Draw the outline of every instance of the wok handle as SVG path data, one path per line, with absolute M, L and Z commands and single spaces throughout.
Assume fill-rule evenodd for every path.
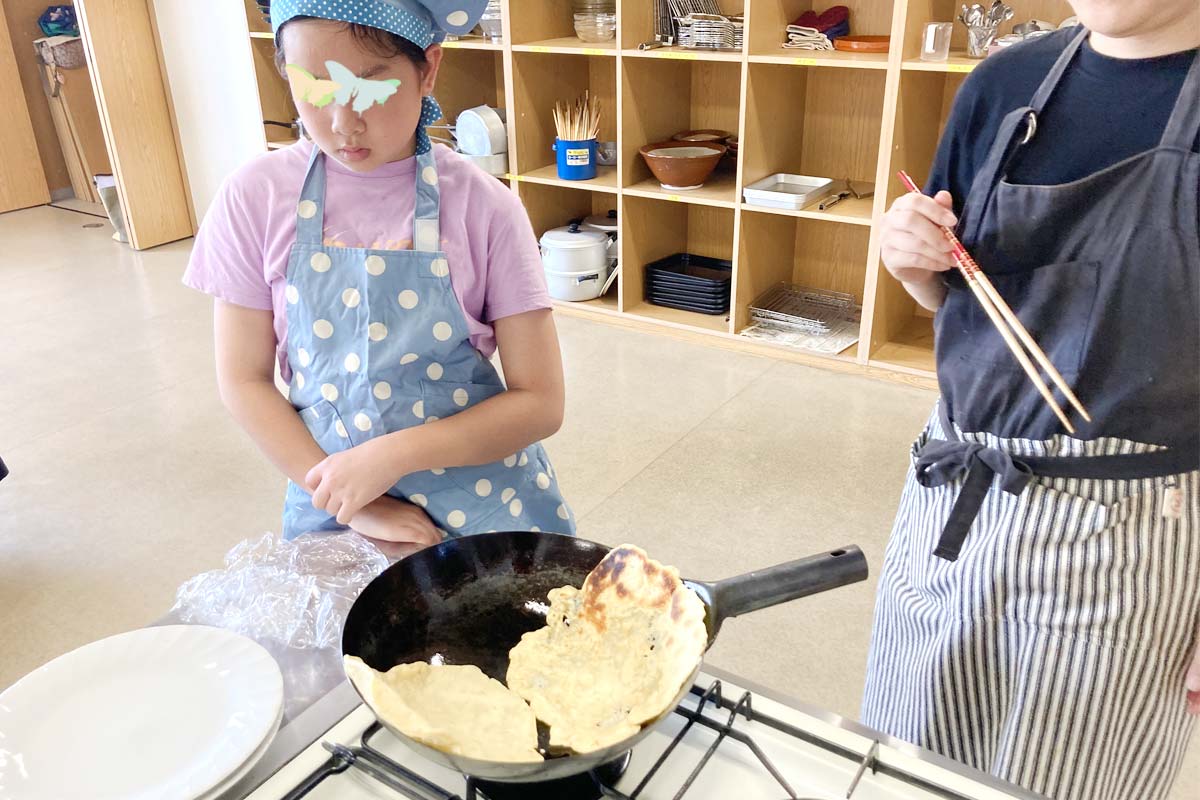
M 868 576 L 868 564 L 862 552 L 855 544 L 713 583 L 689 582 L 709 607 L 711 640 L 725 619 L 865 580 Z

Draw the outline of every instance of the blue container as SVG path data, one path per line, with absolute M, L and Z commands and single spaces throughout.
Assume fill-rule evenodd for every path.
M 597 143 L 595 139 L 576 141 L 564 141 L 556 138 L 554 146 L 557 157 L 557 173 L 560 179 L 569 180 L 588 180 L 596 177 L 597 173 L 596 151 Z

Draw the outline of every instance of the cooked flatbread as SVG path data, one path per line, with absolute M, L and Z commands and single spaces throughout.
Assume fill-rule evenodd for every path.
M 643 724 L 666 711 L 700 662 L 707 644 L 704 603 L 680 581 L 677 569 L 654 562 L 637 546 L 623 545 L 611 551 L 585 580 L 582 590 L 569 586 L 551 590 L 547 627 L 525 634 L 511 652 L 506 678 L 509 688 L 529 701 L 536 716 L 550 727 L 550 745 L 587 754 L 637 734 Z
M 356 656 L 344 656 L 344 670 L 377 716 L 413 739 L 445 752 L 482 760 L 512 763 L 542 761 L 537 748 L 536 718 L 528 705 L 516 694 L 472 665 L 448 665 L 434 666 L 421 662 L 397 665 L 385 673 L 374 670 Z

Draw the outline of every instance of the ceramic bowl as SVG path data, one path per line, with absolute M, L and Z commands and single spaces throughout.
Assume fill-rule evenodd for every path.
M 686 142 L 671 141 L 644 145 L 639 151 L 653 175 L 665 189 L 684 190 L 699 188 L 714 170 L 727 150 L 726 145 L 710 142 Z
M 679 132 L 672 136 L 672 139 L 676 141 L 697 142 L 711 142 L 720 143 L 734 135 L 728 131 L 709 129 L 704 129 L 700 130 L 692 130 Z

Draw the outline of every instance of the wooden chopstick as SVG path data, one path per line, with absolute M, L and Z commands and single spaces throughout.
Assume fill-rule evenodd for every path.
M 553 118 L 558 138 L 564 141 L 580 141 L 599 138 L 601 110 L 600 99 L 590 97 L 590 90 L 570 104 L 557 100 L 553 112 Z
M 1084 419 L 1091 422 L 1090 415 L 1058 371 L 951 229 L 945 226 L 938 226 L 952 246 L 957 267 L 983 308 L 1013 354 L 1053 411 L 1070 433 L 1076 433 L 1074 428 L 1043 379 L 1013 335 L 1016 335 Z M 902 169 L 897 175 L 909 191 L 920 193 L 919 188 Z

